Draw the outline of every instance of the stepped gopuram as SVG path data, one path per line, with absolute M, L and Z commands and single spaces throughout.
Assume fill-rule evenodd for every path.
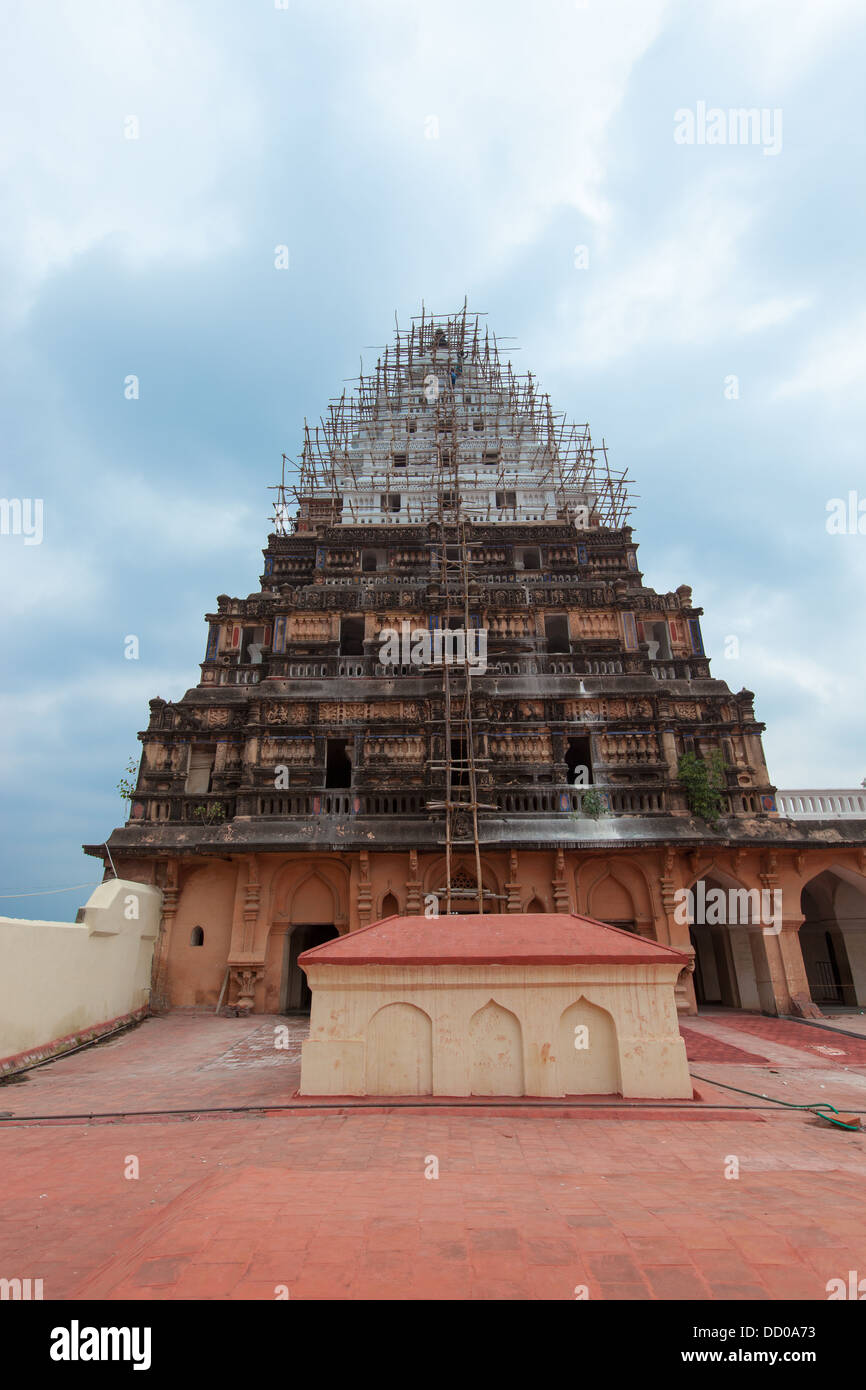
M 690 586 L 660 594 L 643 582 L 626 480 L 583 425 L 568 424 L 528 375 L 516 375 L 481 318 L 454 314 L 416 317 L 315 427 L 306 427 L 298 460 L 284 459 L 258 590 L 243 599 L 220 594 L 210 614 L 200 680 L 177 702 L 153 699 L 129 821 L 107 841 L 114 870 L 164 891 L 152 1002 L 277 1013 L 308 1008 L 310 993 L 297 959 L 305 950 L 389 915 L 427 916 L 433 934 L 441 914 L 578 913 L 692 953 L 677 985 L 678 1008 L 687 1013 L 704 1003 L 775 1013 L 813 1012 L 823 1004 L 866 1004 L 866 793 L 776 791 L 766 764 L 753 693 L 712 677 Z M 682 761 L 714 791 L 715 808 L 705 815 Z M 105 844 L 85 848 L 112 871 Z

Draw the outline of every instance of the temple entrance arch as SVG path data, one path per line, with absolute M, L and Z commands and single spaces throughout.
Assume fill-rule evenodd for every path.
M 303 952 L 337 937 L 339 933 L 332 924 L 295 926 L 284 934 L 283 964 L 279 1012 L 284 1013 L 302 1012 L 309 1013 L 311 1006 L 311 993 L 304 970 L 298 965 L 298 958 Z
M 803 888 L 801 895 L 801 909 L 804 919 L 798 931 L 811 998 L 821 1007 L 836 1006 L 851 1007 L 866 1002 L 866 893 L 855 877 L 829 869 L 820 873 Z
M 699 877 L 691 886 L 689 928 L 690 940 L 695 952 L 694 988 L 697 1006 L 725 1007 L 776 1014 L 777 1010 L 765 942 L 760 893 L 756 890 L 747 890 L 731 876 L 715 867 L 712 872 Z

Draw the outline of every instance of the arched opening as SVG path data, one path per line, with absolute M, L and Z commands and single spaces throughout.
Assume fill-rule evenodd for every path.
M 190 936 L 190 946 L 195 947 L 203 946 L 204 942 L 204 933 L 203 929 L 200 925 L 196 925 L 192 929 Z
M 526 912 L 530 914 L 542 914 L 547 912 L 547 909 L 538 897 L 533 897 L 527 906 Z
M 381 917 L 385 918 L 390 916 L 399 915 L 399 905 L 397 899 L 393 893 L 389 892 L 385 896 L 382 902 Z
M 811 998 L 822 1008 L 851 1008 L 866 1000 L 866 898 L 860 890 L 828 869 L 818 875 L 801 892 L 801 909 L 804 919 L 798 932 Z
M 694 988 L 697 1006 L 723 1007 L 776 1014 L 777 1010 L 764 939 L 760 891 L 744 888 L 728 875 L 714 873 L 712 877 L 697 880 L 690 889 L 689 912 L 690 940 L 695 952 Z
M 731 944 L 725 926 L 697 923 L 690 926 L 690 940 L 695 952 L 694 986 L 697 1005 L 736 1008 L 741 1006 L 731 952 Z
M 471 1051 L 471 1094 L 479 1096 L 523 1096 L 525 1091 L 521 1024 L 513 1013 L 491 1000 L 474 1014 L 469 1025 L 469 1039 Z
M 284 936 L 282 980 L 280 1013 L 310 1013 L 312 995 L 305 973 L 298 963 L 298 957 L 304 952 L 335 938 L 340 935 L 332 924 L 322 925 L 298 925 Z
M 432 1025 L 430 1017 L 422 1010 L 407 1003 L 399 1002 L 382 1007 L 369 1022 L 366 1035 L 365 1089 L 366 1095 L 432 1095 Z
M 618 1093 L 621 1089 L 618 1047 L 614 1020 L 606 1010 L 581 998 L 565 1010 L 560 1017 L 557 1059 L 557 1075 L 560 1092 L 564 1095 L 606 1095 Z
M 635 909 L 631 895 L 626 886 L 609 874 L 594 884 L 589 894 L 588 915 L 609 925 L 632 931 L 636 930 Z

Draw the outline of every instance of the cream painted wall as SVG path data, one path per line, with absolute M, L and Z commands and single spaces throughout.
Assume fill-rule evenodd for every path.
M 88 900 L 81 923 L 62 923 L 0 917 L 0 1060 L 40 1048 L 136 1010 L 148 1002 L 153 950 L 159 927 L 162 894 L 159 889 L 133 881 L 114 879 L 99 885 Z
M 302 1048 L 301 1095 L 365 1095 L 373 1082 L 379 1094 L 425 1094 L 411 1078 L 428 1074 L 428 1053 L 433 1095 L 514 1094 L 555 1097 L 566 1093 L 566 1084 L 582 1087 L 571 1094 L 593 1094 L 600 1083 L 627 1097 L 691 1098 L 693 1089 L 678 1024 L 674 992 L 679 965 L 465 965 L 403 966 L 315 964 L 305 963 L 312 994 L 311 1035 Z M 558 1065 L 563 1043 L 562 1018 L 580 999 L 588 1022 L 595 1009 L 599 1027 L 589 1026 L 590 1055 L 580 1083 L 572 1055 Z M 408 1006 L 424 1015 L 412 1029 L 407 1028 Z M 565 1020 L 573 1039 L 571 1012 Z M 489 1083 L 479 1079 L 491 1072 Z

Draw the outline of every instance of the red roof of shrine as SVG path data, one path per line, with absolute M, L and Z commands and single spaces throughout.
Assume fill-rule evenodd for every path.
M 422 916 L 392 916 L 306 951 L 298 957 L 299 963 L 416 965 L 421 964 L 671 964 L 687 964 L 688 955 L 631 932 L 574 914 L 474 914 L 426 918 Z

